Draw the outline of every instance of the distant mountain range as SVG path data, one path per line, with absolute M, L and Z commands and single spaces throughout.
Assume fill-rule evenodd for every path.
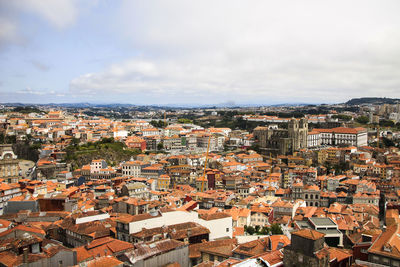
M 374 105 L 387 104 L 393 104 L 400 103 L 400 99 L 393 98 L 389 98 L 371 97 L 364 97 L 362 98 L 354 98 L 346 102 L 345 104 L 350 105 L 363 105 L 370 104 Z
M 20 103 L 3 103 L 3 105 L 8 106 L 23 106 L 21 107 L 30 106 L 62 107 L 67 108 L 129 108 L 134 109 L 139 108 L 156 109 L 185 109 L 208 108 L 232 108 L 249 107 L 272 106 L 278 107 L 281 106 L 306 106 L 312 104 L 302 103 L 293 103 L 271 104 L 240 104 L 231 101 L 222 103 L 214 104 L 189 104 L 179 103 L 175 104 L 145 105 L 132 104 L 122 103 L 89 103 L 85 102 L 77 103 L 52 103 L 42 104 Z
M 297 107 L 306 106 L 312 106 L 329 105 L 331 104 L 304 103 L 300 102 L 296 103 L 263 104 L 252 104 L 237 103 L 230 101 L 221 103 L 213 104 L 208 104 L 184 103 L 152 105 L 120 103 L 90 103 L 86 102 L 74 103 L 52 103 L 42 104 L 20 103 L 2 103 L 6 106 L 39 106 L 73 108 L 111 108 L 113 109 L 118 108 L 141 109 L 151 109 L 155 110 L 162 109 L 185 109 L 208 108 L 229 108 L 252 107 L 259 107 L 263 106 L 280 107 L 299 106 Z M 351 105 L 368 105 L 393 104 L 400 103 L 400 99 L 392 98 L 370 97 L 364 97 L 360 98 L 354 98 L 342 104 Z

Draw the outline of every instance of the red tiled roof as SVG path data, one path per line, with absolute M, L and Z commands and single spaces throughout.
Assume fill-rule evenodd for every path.
M 292 231 L 292 235 L 296 235 L 304 238 L 313 240 L 317 240 L 324 237 L 326 235 L 324 234 L 319 232 L 311 229 L 304 229 L 293 232 Z

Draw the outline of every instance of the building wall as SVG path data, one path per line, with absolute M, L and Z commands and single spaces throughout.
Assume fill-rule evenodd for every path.
M 39 210 L 39 206 L 37 202 L 35 201 L 10 201 L 4 209 L 4 214 L 9 214 L 16 213 L 21 210 L 29 210 L 33 212 L 38 212 Z
M 329 257 L 324 258 L 319 260 L 318 258 L 314 257 L 308 256 L 300 252 L 284 248 L 284 255 L 283 262 L 285 267 L 328 267 L 329 265 Z
M 368 136 L 367 132 L 363 132 L 359 134 L 358 133 L 357 140 L 357 146 L 367 146 L 368 144 Z
M 73 266 L 77 264 L 77 256 L 75 251 L 70 251 L 62 250 L 50 258 L 45 258 L 40 260 L 36 262 L 26 264 L 22 264 L 22 266 L 34 267 L 53 266 Z
M 263 127 L 256 128 L 254 132 L 254 136 L 258 143 L 260 147 L 265 153 L 284 154 L 292 153 L 297 150 L 307 147 L 308 125 L 307 121 L 304 119 L 297 120 L 293 119 L 288 124 L 288 129 L 275 129 Z
M 122 174 L 125 175 L 129 176 L 140 177 L 141 173 L 141 167 L 138 165 L 127 164 L 123 164 L 122 167 Z
M 147 267 L 160 266 L 164 266 L 171 263 L 176 262 L 180 264 L 180 266 L 189 266 L 189 251 L 188 246 L 185 246 L 178 248 L 159 255 L 154 256 L 146 259 L 137 261 L 133 266 L 136 267 Z
M 309 148 L 318 147 L 320 146 L 322 141 L 321 138 L 321 134 L 319 133 L 317 134 L 309 134 L 307 138 L 307 147 Z
M 369 253 L 368 257 L 368 261 L 374 263 L 380 264 L 382 265 L 391 266 L 395 267 L 400 266 L 400 260 L 388 257 L 383 256 L 376 254 Z
M 228 217 L 220 219 L 210 220 L 208 221 L 198 218 L 198 214 L 195 212 L 174 211 L 172 212 L 167 212 L 162 214 L 162 216 L 140 221 L 134 222 L 129 223 L 129 234 L 140 232 L 143 228 L 149 229 L 157 227 L 161 227 L 165 225 L 170 225 L 189 222 L 196 222 L 210 230 L 210 240 L 214 240 L 218 238 L 227 237 L 232 238 L 232 217 Z
M 260 212 L 256 212 L 251 215 L 251 220 L 250 224 L 251 226 L 255 226 L 257 225 L 262 226 L 269 225 L 269 223 L 270 217 L 265 214 Z M 248 223 L 247 225 L 249 225 Z

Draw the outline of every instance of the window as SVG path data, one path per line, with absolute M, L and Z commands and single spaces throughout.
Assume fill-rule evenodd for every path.
M 298 258 L 298 262 L 302 263 L 303 261 L 303 255 L 299 255 Z
M 377 256 L 373 256 L 372 259 L 374 261 L 379 261 L 379 257 Z
M 229 228 L 226 228 L 226 232 L 229 232 Z

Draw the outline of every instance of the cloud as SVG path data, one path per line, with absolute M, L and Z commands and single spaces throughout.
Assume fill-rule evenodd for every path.
M 56 92 L 55 90 L 46 90 L 48 89 L 40 90 L 32 89 L 30 86 L 22 90 L 12 91 L 0 91 L 0 96 L 1 102 L 6 103 L 6 102 L 13 103 L 17 102 L 26 103 L 47 103 L 54 102 L 59 103 L 63 102 L 67 102 L 72 98 L 68 98 L 68 95 L 60 92 Z
M 70 92 L 91 95 L 101 94 L 105 95 L 118 94 L 132 97 L 133 101 L 139 98 L 146 99 L 149 104 L 153 101 L 169 102 L 186 101 L 191 102 L 202 101 L 214 103 L 233 99 L 237 102 L 323 101 L 338 102 L 352 97 L 366 95 L 400 97 L 400 17 L 397 13 L 400 7 L 399 1 L 385 1 L 384 5 L 371 1 L 335 1 L 329 2 L 311 1 L 199 1 L 193 2 L 174 0 L 164 2 L 150 1 L 125 1 L 116 15 L 114 27 L 123 42 L 130 45 L 139 55 L 120 62 L 115 62 L 102 71 L 83 74 L 70 81 Z
M 42 0 L 38 1 L 34 0 L 24 0 L 12 1 L 2 0 L 0 3 L 0 47 L 12 43 L 22 43 L 26 42 L 26 34 L 23 25 L 21 25 L 21 18 L 27 14 L 41 19 L 53 27 L 60 30 L 64 29 L 71 26 L 76 22 L 79 13 L 78 2 L 75 0 Z
M 18 39 L 17 34 L 17 29 L 16 25 L 12 22 L 4 18 L 0 17 L 0 46 L 2 43 L 15 41 Z
M 16 8 L 37 15 L 48 22 L 55 27 L 62 29 L 72 25 L 76 21 L 78 14 L 77 1 L 73 0 L 43 0 L 39 1 L 33 0 L 20 0 L 18 1 L 13 1 Z
M 10 10 L 10 8 L 4 3 L 8 3 L 5 1 L 0 1 L 0 48 L 3 48 L 5 45 L 10 44 L 19 44 L 23 43 L 24 39 L 19 33 L 18 27 L 18 23 L 17 19 L 13 16 L 14 12 Z
M 36 95 L 45 95 L 48 93 L 44 91 L 41 91 L 33 90 L 29 87 L 25 88 L 26 89 L 16 91 L 17 94 L 21 94 Z
M 64 96 L 66 95 L 61 93 L 54 90 L 50 90 L 46 89 L 42 90 L 35 90 L 30 87 L 26 87 L 26 88 L 22 90 L 18 90 L 14 93 L 22 95 L 41 96 Z
M 29 60 L 28 62 L 30 63 L 36 68 L 41 71 L 47 71 L 50 69 L 50 65 L 49 67 L 48 65 L 41 62 L 37 60 Z

